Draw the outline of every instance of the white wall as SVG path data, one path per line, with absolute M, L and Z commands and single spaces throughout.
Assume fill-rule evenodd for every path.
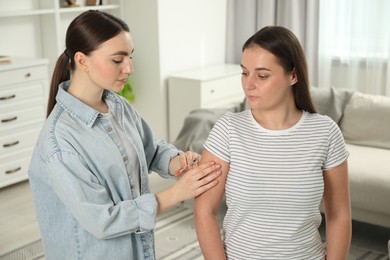
M 135 72 L 130 78 L 134 84 L 136 99 L 134 106 L 152 128 L 157 138 L 167 139 L 168 134 L 167 101 L 167 79 L 170 74 L 180 71 L 197 68 L 225 62 L 226 28 L 226 0 L 141 0 L 125 1 L 125 20 L 129 23 L 134 44 L 135 52 L 133 58 Z

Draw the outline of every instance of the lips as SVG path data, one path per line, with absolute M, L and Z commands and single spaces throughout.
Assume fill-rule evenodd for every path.
M 258 97 L 250 95 L 245 96 L 249 99 L 254 99 L 258 98 Z

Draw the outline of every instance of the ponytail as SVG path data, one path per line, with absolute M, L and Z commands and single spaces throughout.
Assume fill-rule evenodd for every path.
M 54 107 L 56 103 L 56 97 L 58 90 L 59 84 L 64 81 L 66 81 L 70 79 L 71 69 L 70 58 L 68 58 L 66 54 L 62 53 L 59 57 L 56 63 L 52 77 L 50 86 L 50 90 L 48 99 L 47 112 L 47 117 L 49 116 Z

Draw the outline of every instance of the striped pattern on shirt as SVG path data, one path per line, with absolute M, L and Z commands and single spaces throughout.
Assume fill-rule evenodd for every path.
M 217 157 L 230 164 L 228 175 L 225 188 L 226 201 L 228 209 L 223 224 L 224 242 L 228 259 L 324 259 L 325 254 L 318 230 L 321 220 L 319 208 L 324 189 L 323 178 L 323 171 L 337 166 L 344 162 L 348 156 L 342 134 L 337 124 L 328 117 L 317 114 L 311 114 L 305 111 L 297 124 L 287 130 L 270 130 L 262 128 L 254 119 L 250 109 L 239 113 L 228 113 L 218 120 L 211 131 L 204 147 Z

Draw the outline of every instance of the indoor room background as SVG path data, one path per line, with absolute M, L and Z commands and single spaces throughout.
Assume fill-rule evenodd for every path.
M 266 25 L 280 25 L 288 27 L 299 37 L 307 55 L 311 84 L 320 87 L 353 88 L 366 93 L 390 96 L 390 70 L 387 65 L 389 60 L 389 2 L 384 0 L 328 1 L 244 0 L 197 0 L 166 0 L 162 1 L 150 0 L 139 1 L 133 0 L 109 0 L 106 6 L 97 7 L 122 17 L 129 24 L 135 46 L 134 61 L 135 72 L 130 78 L 133 84 L 136 99 L 134 105 L 155 131 L 156 137 L 169 139 L 168 110 L 168 77 L 175 73 L 225 63 L 239 64 L 242 44 L 255 31 Z M 59 54 L 64 51 L 64 39 L 67 26 L 79 11 L 74 12 L 70 9 L 57 9 L 66 1 L 58 0 L 30 0 L 10 1 L 0 0 L 0 55 L 5 55 L 49 59 L 49 76 Z M 77 4 L 84 5 L 86 0 L 78 0 Z M 183 100 L 189 97 L 179 97 Z
M 20 87 L 21 99 L 18 104 L 26 114 L 21 118 L 27 122 L 15 127 L 0 126 L 0 139 L 17 131 L 25 135 L 26 146 L 21 152 L 15 148 L 12 154 L 0 149 L 0 169 L 11 168 L 10 164 L 17 156 L 25 168 L 28 164 L 30 154 L 45 116 L 49 82 L 57 58 L 64 50 L 65 32 L 70 22 L 80 13 L 89 9 L 98 9 L 118 16 L 128 23 L 133 40 L 135 50 L 133 56 L 134 73 L 129 77 L 135 96 L 134 106 L 154 131 L 155 137 L 174 142 L 185 118 L 192 109 L 224 107 L 244 99 L 240 83 L 240 68 L 241 48 L 246 39 L 262 27 L 269 25 L 279 25 L 287 27 L 296 34 L 303 46 L 308 63 L 310 82 L 313 88 L 355 91 L 365 94 L 390 98 L 390 1 L 384 0 L 174 0 L 103 0 L 103 5 L 86 6 L 86 0 L 76 0 L 77 7 L 65 7 L 67 0 L 24 0 L 12 1 L 0 0 L 0 56 L 8 56 L 11 60 L 7 68 L 18 70 L 17 64 L 34 66 L 34 87 L 30 89 L 21 86 L 26 79 L 18 80 L 13 72 L 3 71 L 0 62 L 0 87 L 7 89 L 9 85 Z M 373 166 L 379 165 L 386 170 L 381 172 L 384 181 L 378 180 L 389 190 L 384 190 L 379 203 L 389 205 L 390 189 L 388 157 L 371 154 L 376 160 Z M 224 96 L 218 90 L 204 94 L 200 88 L 212 81 L 229 83 L 229 95 Z M 176 81 L 180 84 L 194 84 L 196 94 L 186 91 L 168 91 L 173 87 L 174 77 L 186 77 L 186 81 Z M 0 176 L 0 188 L 28 179 L 26 169 L 13 179 L 6 179 Z M 0 114 L 8 118 L 13 107 L 0 103 Z M 205 95 L 215 96 L 205 103 Z M 390 223 L 390 219 L 381 219 L 383 223 Z M 390 132 L 378 124 L 377 128 Z M 389 122 L 390 118 L 385 118 L 383 122 Z M 358 126 L 367 124 L 360 121 Z M 387 155 L 390 150 L 385 148 Z

